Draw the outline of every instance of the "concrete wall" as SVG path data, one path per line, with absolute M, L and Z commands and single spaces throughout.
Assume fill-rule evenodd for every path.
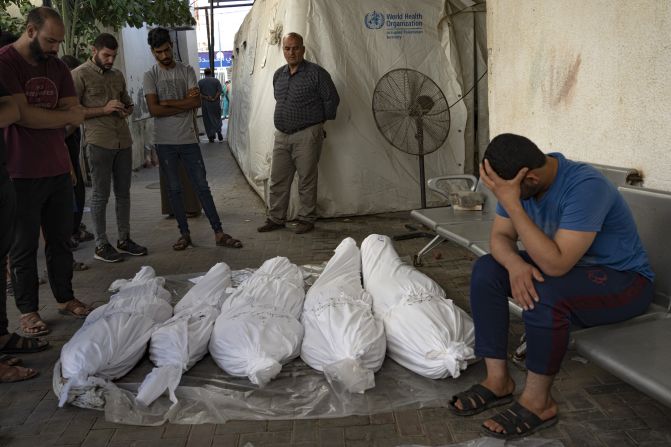
M 544 151 L 560 151 L 575 159 L 640 169 L 644 175 L 646 187 L 671 191 L 671 45 L 668 38 L 671 25 L 671 2 L 664 0 L 543 0 L 488 0 L 487 25 L 488 31 L 490 132 L 492 136 L 505 132 L 519 133 L 532 138 Z

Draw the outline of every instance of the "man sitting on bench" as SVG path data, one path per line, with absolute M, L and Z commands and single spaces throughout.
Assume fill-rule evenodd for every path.
M 521 135 L 503 134 L 493 139 L 486 150 L 484 164 L 480 166 L 480 178 L 499 200 L 491 234 L 491 255 L 480 257 L 472 271 L 470 298 L 476 334 L 475 354 L 485 359 L 488 374 L 484 381 L 453 397 L 449 408 L 458 415 L 470 416 L 490 408 L 512 402 L 515 385 L 507 369 L 508 305 L 509 295 L 522 308 L 527 340 L 527 382 L 517 402 L 505 411 L 484 422 L 483 430 L 486 435 L 507 439 L 524 436 L 557 423 L 557 405 L 551 395 L 551 386 L 567 349 L 570 325 L 585 327 L 615 323 L 644 313 L 652 300 L 652 272 L 629 208 L 615 187 L 601 174 L 589 165 L 568 160 L 560 153 L 543 154 L 533 142 Z M 516 243 L 519 237 L 527 251 L 519 252 Z

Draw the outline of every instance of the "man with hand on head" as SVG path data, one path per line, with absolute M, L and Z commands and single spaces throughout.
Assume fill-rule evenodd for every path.
M 91 211 L 96 242 L 95 259 L 111 263 L 123 261 L 119 251 L 135 256 L 147 255 L 147 249 L 130 239 L 130 191 L 132 172 L 132 140 L 127 120 L 133 111 L 133 103 L 127 92 L 125 79 L 121 72 L 112 67 L 117 54 L 118 42 L 111 34 L 102 33 L 93 42 L 91 59 L 75 69 L 72 73 L 78 97 L 84 109 L 85 118 L 84 131 L 91 171 L 92 185 Z M 115 248 L 109 243 L 106 233 L 106 210 L 112 183 L 114 187 L 118 241 Z
M 505 439 L 524 436 L 557 423 L 558 407 L 551 394 L 552 385 L 568 346 L 570 326 L 587 327 L 616 323 L 644 313 L 652 300 L 654 276 L 628 206 L 613 184 L 593 167 L 566 159 L 561 153 L 544 154 L 532 141 L 519 135 L 503 134 L 493 139 L 486 150 L 479 178 L 496 196 L 498 203 L 490 238 L 491 254 L 480 258 L 473 267 L 470 296 L 476 339 L 475 354 L 485 359 L 488 374 L 484 381 L 453 397 L 449 407 L 456 415 L 471 416 L 490 408 L 512 402 L 515 384 L 507 368 L 508 296 L 522 308 L 527 340 L 527 380 L 518 401 L 505 411 L 483 423 L 484 434 Z M 526 250 L 520 251 L 517 246 L 519 239 Z
M 15 225 L 15 239 L 10 252 L 11 273 L 16 303 L 21 313 L 20 325 L 24 335 L 35 337 L 48 334 L 50 330 L 39 314 L 37 255 L 41 228 L 44 235 L 47 267 L 50 286 L 61 313 L 83 319 L 91 311 L 90 307 L 75 298 L 72 288 L 73 257 L 69 245 L 73 216 L 72 168 L 65 140 L 65 126 L 80 126 L 84 118 L 84 112 L 78 101 L 69 69 L 57 56 L 58 48 L 64 38 L 65 30 L 62 20 L 56 11 L 47 7 L 38 7 L 28 13 L 24 32 L 16 42 L 0 49 L 0 82 L 11 93 L 19 108 L 21 119 L 3 130 L 7 147 L 7 168 L 13 183 L 18 204 Z

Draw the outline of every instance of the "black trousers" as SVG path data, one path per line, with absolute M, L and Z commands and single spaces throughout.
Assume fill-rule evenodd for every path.
M 78 235 L 83 216 L 83 210 L 85 203 L 85 187 L 82 174 L 80 160 L 80 140 L 81 138 L 80 129 L 78 129 L 65 140 L 67 145 L 70 157 L 76 176 L 77 182 L 74 188 L 74 198 L 75 202 L 72 235 Z
M 17 307 L 23 314 L 37 311 L 39 303 L 38 288 L 37 251 L 39 246 L 40 228 L 44 236 L 46 261 L 49 281 L 54 296 L 59 303 L 64 303 L 74 298 L 72 287 L 73 261 L 72 253 L 69 247 L 69 240 L 72 233 L 73 211 L 73 190 L 69 173 L 57 176 L 33 179 L 13 179 L 17 202 L 22 205 L 17 208 L 15 226 L 15 238 L 10 253 L 10 268 Z
M 7 256 L 10 250 L 13 240 L 14 230 L 14 223 L 16 208 L 16 201 L 14 189 L 11 181 L 7 180 L 0 183 L 0 270 L 1 274 L 0 283 L 0 336 L 8 334 L 8 324 L 6 304 L 6 268 Z

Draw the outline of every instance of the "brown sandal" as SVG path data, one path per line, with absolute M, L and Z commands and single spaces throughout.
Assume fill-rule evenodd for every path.
M 46 335 L 50 333 L 50 330 L 46 324 L 41 318 L 38 312 L 30 312 L 30 313 L 20 316 L 20 326 L 24 337 L 29 338 L 34 338 Z
M 9 383 L 21 381 L 25 380 L 30 379 L 38 375 L 38 371 L 34 370 L 30 368 L 26 368 L 17 366 L 12 366 L 5 364 L 0 364 L 0 383 Z
M 22 359 L 12 356 L 5 354 L 0 354 L 0 363 L 1 363 L 8 366 L 15 366 L 20 365 L 23 363 Z
M 243 246 L 240 241 L 225 233 L 221 232 L 222 233 L 215 233 L 215 241 L 217 246 L 222 246 L 232 248 L 242 248 Z
M 182 251 L 189 247 L 190 246 L 192 246 L 192 242 L 189 234 L 182 234 L 175 244 L 172 245 L 173 250 L 178 251 Z
M 75 298 L 71 300 L 66 302 L 63 306 L 59 306 L 59 313 L 63 315 L 72 316 L 72 317 L 81 319 L 86 317 L 92 311 L 91 307 L 81 302 Z

